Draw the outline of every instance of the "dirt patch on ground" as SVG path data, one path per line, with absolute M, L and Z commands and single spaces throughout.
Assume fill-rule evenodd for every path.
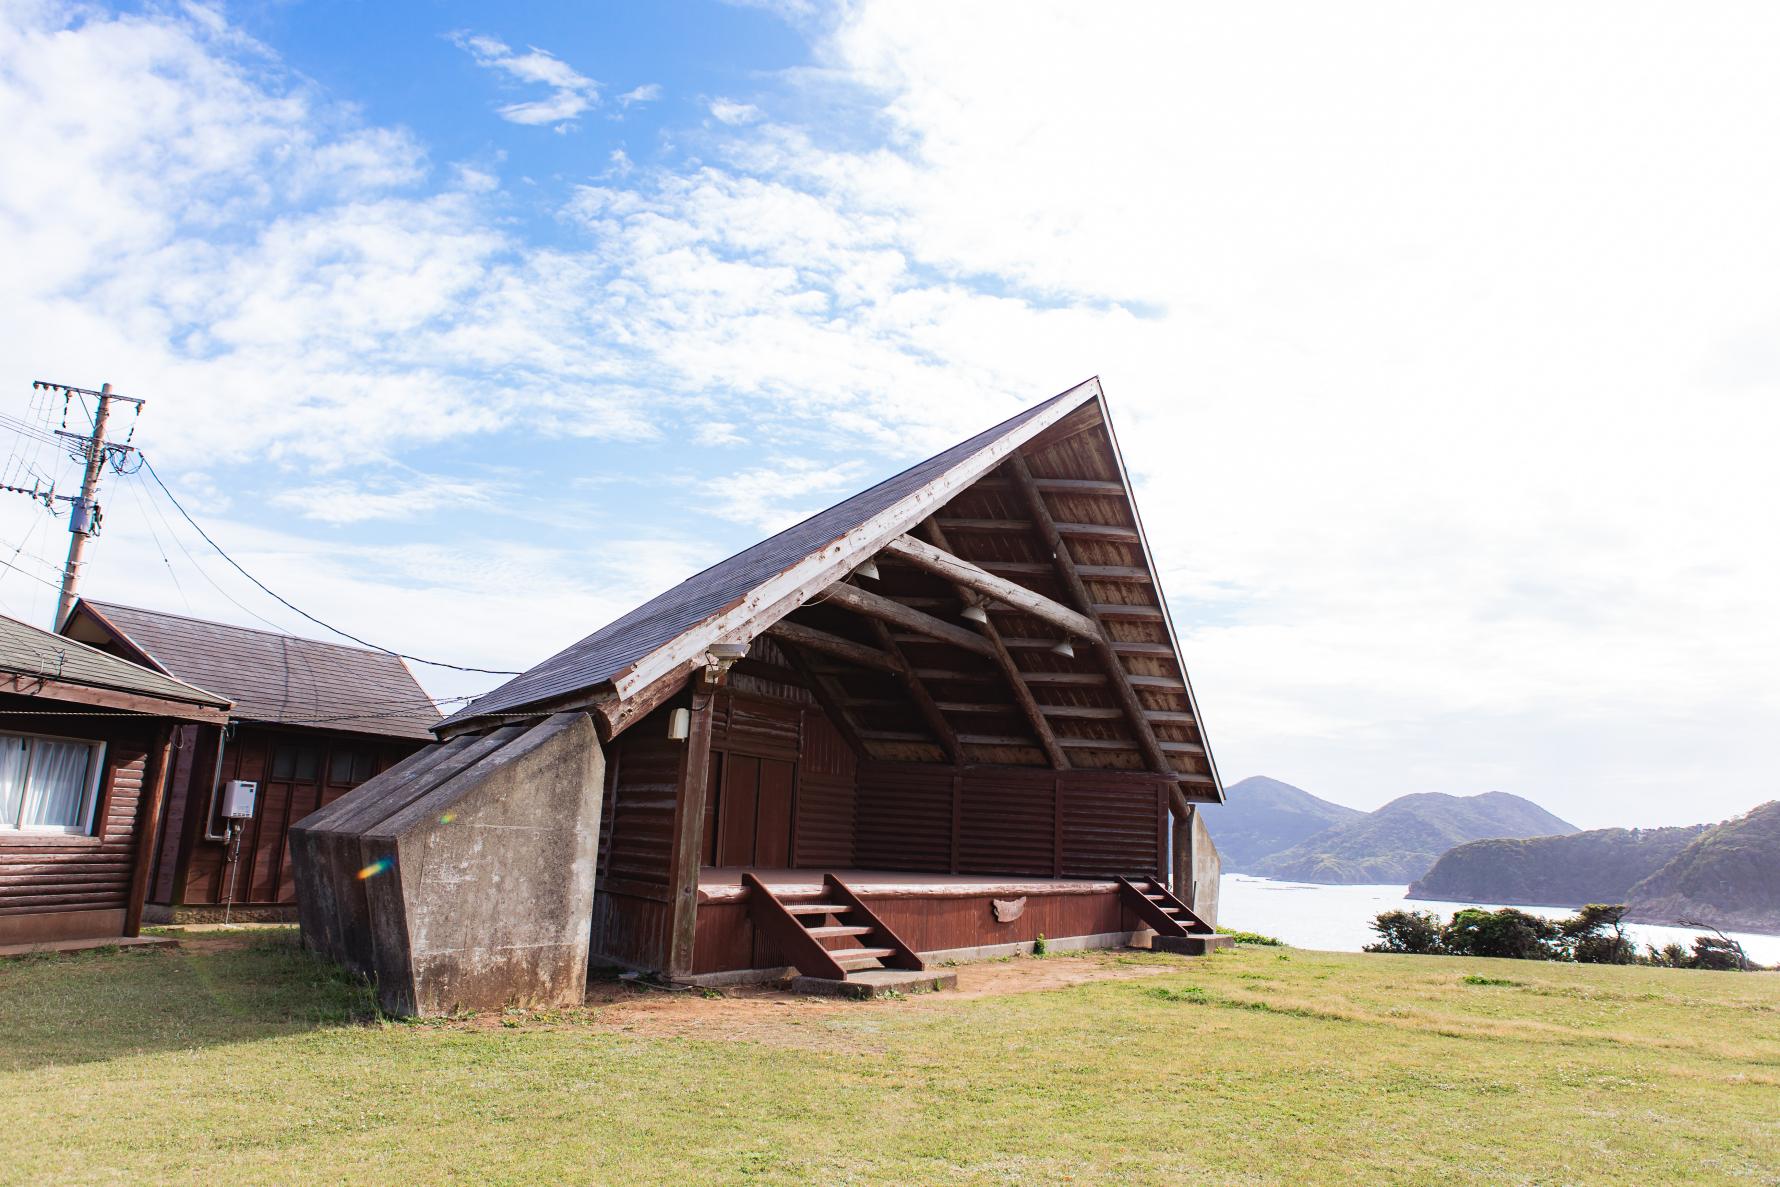
M 794 994 L 779 986 L 742 986 L 717 990 L 648 988 L 624 981 L 594 981 L 582 1012 L 510 1011 L 498 1018 L 475 1018 L 474 1025 L 536 1026 L 572 1022 L 639 1036 L 754 1041 L 811 1048 L 860 1050 L 875 1047 L 875 1025 L 894 1015 L 947 1009 L 956 1003 L 984 997 L 1051 990 L 1092 982 L 1152 976 L 1180 967 L 1190 958 L 1117 951 L 1039 958 L 1024 957 L 955 966 L 959 981 L 956 990 L 866 1002 Z

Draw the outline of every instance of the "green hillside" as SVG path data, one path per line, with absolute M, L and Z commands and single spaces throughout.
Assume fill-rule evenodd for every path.
M 1780 932 L 1780 800 L 1763 804 L 1745 815 L 1704 831 L 1661 869 L 1632 888 L 1628 899 L 1632 918 L 1648 922 L 1679 922 L 1709 924 L 1732 930 Z
M 1575 827 L 1521 797 L 1498 791 L 1467 797 L 1428 793 L 1404 796 L 1367 815 L 1331 826 L 1293 847 L 1257 862 L 1254 872 L 1270 878 L 1317 883 L 1352 884 L 1408 883 L 1422 877 L 1442 854 L 1459 844 L 1492 837 L 1522 837 L 1575 833 Z
M 1363 817 L 1364 812 L 1322 799 L 1283 781 L 1254 775 L 1226 788 L 1226 803 L 1201 808 L 1227 872 L 1251 872 L 1262 859 L 1289 848 L 1335 824 Z
M 1607 829 L 1521 839 L 1498 838 L 1469 842 L 1447 851 L 1409 891 L 1409 897 L 1451 901 L 1576 907 L 1589 903 L 1625 903 L 1633 886 L 1663 867 L 1710 825 L 1650 829 Z

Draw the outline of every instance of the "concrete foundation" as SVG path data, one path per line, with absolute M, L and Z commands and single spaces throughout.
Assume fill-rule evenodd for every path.
M 1190 956 L 1208 955 L 1219 949 L 1234 947 L 1235 941 L 1231 936 L 1220 934 L 1193 934 L 1183 937 L 1177 937 L 1156 935 L 1152 937 L 1150 946 L 1152 950 Z
M 1174 891 L 1198 917 L 1215 928 L 1217 921 L 1219 888 L 1221 876 L 1221 859 L 1201 813 L 1195 805 L 1186 821 L 1176 821 L 1174 828 Z
M 563 713 L 530 728 L 514 726 L 424 749 L 292 827 L 290 838 L 302 934 L 310 948 L 374 979 L 382 1009 L 403 1016 L 445 1015 L 468 1009 L 580 1004 L 585 990 L 604 764 L 593 722 L 585 713 Z
M 958 977 L 954 972 L 939 970 L 872 969 L 853 973 L 845 980 L 800 976 L 793 977 L 790 984 L 791 992 L 866 1000 L 901 994 L 932 992 L 956 987 Z

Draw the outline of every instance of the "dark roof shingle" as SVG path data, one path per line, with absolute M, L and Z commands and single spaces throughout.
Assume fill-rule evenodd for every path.
M 440 714 L 399 657 L 381 652 L 84 598 L 80 604 L 169 674 L 219 692 L 234 700 L 233 717 L 245 721 L 297 725 L 415 739 L 429 739 Z
M 749 593 L 762 583 L 808 557 L 939 478 L 983 448 L 1020 428 L 1062 401 L 1081 400 L 1086 389 L 1097 395 L 1099 386 L 1092 380 L 1040 403 L 689 578 L 477 700 L 448 719 L 453 723 L 527 706 L 596 687 Z

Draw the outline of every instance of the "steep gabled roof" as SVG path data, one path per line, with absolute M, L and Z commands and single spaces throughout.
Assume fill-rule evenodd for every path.
M 66 634 L 110 643 L 168 675 L 220 691 L 235 703 L 231 716 L 242 721 L 291 725 L 413 739 L 428 739 L 440 715 L 400 658 L 386 653 L 91 599 L 80 599 L 63 629 Z
M 211 710 L 227 710 L 229 699 L 64 636 L 0 615 L 0 673 L 20 679 L 8 681 L 10 691 L 31 694 L 33 681 L 117 692 Z
M 1148 773 L 1174 780 L 1186 800 L 1221 800 L 1221 788 L 1099 384 L 1092 379 L 696 575 L 475 702 L 441 726 L 450 735 L 564 708 L 587 706 L 610 738 L 681 686 L 716 643 L 743 643 L 750 649 L 737 674 L 802 688 L 817 700 L 863 759 L 891 762 L 991 764 Z M 853 572 L 869 559 L 876 572 L 863 576 Z
M 482 697 L 447 720 L 446 725 L 544 703 L 654 669 L 646 662 L 693 635 L 698 653 L 723 634 L 725 612 L 741 606 L 774 580 L 802 567 L 829 573 L 812 594 L 849 568 L 844 558 L 868 554 L 933 510 L 937 493 L 953 491 L 984 473 L 1020 443 L 1100 394 L 1098 380 L 1090 380 L 984 431 L 693 576 Z M 696 650 L 687 646 L 671 653 L 691 659 Z M 860 549 L 859 536 L 872 537 L 869 548 Z

